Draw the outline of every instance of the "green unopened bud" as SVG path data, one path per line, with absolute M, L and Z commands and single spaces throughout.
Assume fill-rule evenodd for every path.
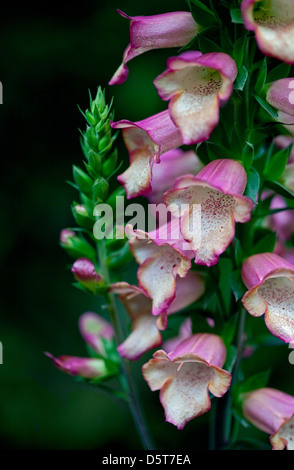
M 99 200 L 105 201 L 106 198 L 108 193 L 109 187 L 109 185 L 107 181 L 102 177 L 99 177 L 95 182 L 93 186 L 93 198 L 96 202 Z
M 69 229 L 65 229 L 61 231 L 60 238 L 60 243 L 61 247 L 65 249 L 68 254 L 72 257 L 76 259 L 82 257 L 87 258 L 91 260 L 95 260 L 96 256 L 96 251 L 84 238 L 79 236 Z
M 95 118 L 89 110 L 87 109 L 85 113 L 86 118 L 87 120 L 90 125 L 94 125 L 96 124 L 96 120 Z
M 102 151 L 112 143 L 111 134 L 110 132 L 103 137 L 102 137 L 100 141 L 99 140 L 98 149 L 100 151 Z
M 116 167 L 117 163 L 118 156 L 117 154 L 117 150 L 115 149 L 113 153 L 107 158 L 103 164 L 102 169 L 102 175 L 106 177 L 111 175 L 114 171 Z
M 125 194 L 125 189 L 122 187 L 118 187 L 109 197 L 106 201 L 107 204 L 110 205 L 113 210 L 116 210 L 116 206 L 117 198 L 120 197 L 125 197 L 126 193 Z
M 73 168 L 73 177 L 76 184 L 79 188 L 81 192 L 88 194 L 91 193 L 92 188 L 93 184 L 93 180 L 91 179 L 89 175 L 79 168 L 74 165 Z
M 87 126 L 86 133 L 85 131 L 85 136 L 91 148 L 97 148 L 99 141 L 98 137 L 93 127 Z
M 88 155 L 89 159 L 89 165 L 93 172 L 97 174 L 100 174 L 102 164 L 100 155 L 98 154 L 92 150 L 91 149 Z
M 77 224 L 91 231 L 93 230 L 94 220 L 92 216 L 88 211 L 87 207 L 85 205 L 79 204 L 74 204 L 72 207 L 72 212 Z

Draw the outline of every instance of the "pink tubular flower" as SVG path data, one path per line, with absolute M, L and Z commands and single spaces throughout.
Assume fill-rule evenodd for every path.
M 243 411 L 247 420 L 259 429 L 271 435 L 270 442 L 274 450 L 283 450 L 285 447 L 289 450 L 294 450 L 294 397 L 278 390 L 270 388 L 262 388 L 246 394 L 243 404 Z
M 102 317 L 93 312 L 87 312 L 80 316 L 79 321 L 79 329 L 82 336 L 85 342 L 91 346 L 94 351 L 102 355 L 106 355 L 104 346 L 103 341 L 109 341 L 113 340 L 114 336 L 114 330 L 111 324 Z
M 177 57 L 173 57 L 168 60 L 167 65 L 168 69 L 162 74 L 155 79 L 154 83 L 158 91 L 160 97 L 164 100 L 170 100 L 169 107 L 169 111 L 172 119 L 181 132 L 183 143 L 188 145 L 198 143 L 208 139 L 214 127 L 218 124 L 219 116 L 219 106 L 224 104 L 229 98 L 233 90 L 233 83 L 237 75 L 237 67 L 234 61 L 229 55 L 222 53 L 210 53 L 202 55 L 200 51 L 190 51 L 184 53 Z
M 268 89 L 266 99 L 269 104 L 283 113 L 287 115 L 294 116 L 294 92 L 293 94 L 294 86 L 294 78 L 285 78 L 273 82 Z M 293 35 L 294 33 L 294 25 L 293 27 Z
M 84 358 L 72 356 L 63 355 L 56 358 L 52 355 L 46 351 L 45 355 L 51 359 L 55 366 L 64 372 L 74 376 L 79 376 L 88 379 L 96 379 L 104 377 L 107 373 L 107 370 L 104 359 Z
M 165 191 L 173 187 L 176 178 L 187 173 L 197 174 L 203 166 L 202 162 L 199 160 L 194 151 L 190 150 L 185 152 L 180 149 L 173 149 L 162 155 L 160 164 L 152 166 L 152 191 L 146 195 L 150 203 L 157 204 L 161 203 L 163 194 Z
M 250 219 L 253 202 L 243 195 L 247 181 L 247 175 L 242 165 L 235 160 L 226 159 L 212 161 L 195 176 L 186 176 L 176 181 L 175 188 L 165 193 L 163 199 L 174 215 L 180 214 L 181 219 L 181 229 L 184 239 L 190 242 L 195 258 L 195 263 L 210 266 L 217 264 L 219 255 L 224 252 L 233 239 L 235 231 L 235 222 L 245 223 Z M 197 204 L 201 204 L 201 228 L 201 245 L 194 245 L 191 235 L 198 227 L 190 227 L 193 216 L 193 211 L 197 210 Z M 187 204 L 188 210 L 180 213 L 180 208 Z
M 134 237 L 129 240 L 130 249 L 136 260 L 140 266 L 137 273 L 139 284 L 146 294 L 153 300 L 152 315 L 159 315 L 167 310 L 170 305 L 175 298 L 176 292 L 176 276 L 185 277 L 191 267 L 191 258 L 193 255 L 191 251 L 183 251 L 181 240 L 163 240 L 157 237 L 159 232 L 144 232 L 140 230 L 134 230 Z
M 123 174 L 119 175 L 118 180 L 124 187 L 127 193 L 127 198 L 132 198 L 150 192 L 151 188 L 152 168 L 154 163 L 160 163 L 160 155 L 174 148 L 179 147 L 182 143 L 180 133 L 178 129 L 171 120 L 168 111 L 164 111 L 138 122 L 133 122 L 126 120 L 119 121 L 115 123 L 111 121 L 111 126 L 116 129 L 120 128 L 123 129 L 123 137 L 129 154 L 130 166 Z
M 248 31 L 254 31 L 258 46 L 265 55 L 276 58 L 289 64 L 294 64 L 294 51 L 293 47 L 294 33 L 294 5 L 292 0 L 243 0 L 241 4 L 241 11 L 245 27 Z
M 294 224 L 293 209 L 282 211 L 271 215 L 269 219 L 271 228 L 277 232 L 277 237 L 279 241 L 284 242 L 291 239 L 291 237 L 294 232 Z M 270 209 L 281 209 L 287 207 L 287 203 L 285 199 L 281 196 L 277 194 L 272 200 L 270 207 Z
M 172 351 L 182 342 L 188 338 L 192 335 L 192 324 L 191 320 L 188 316 L 183 322 L 180 327 L 178 336 L 172 338 L 166 341 L 163 346 L 164 350 L 168 353 Z
M 75 261 L 72 267 L 72 272 L 76 280 L 80 282 L 80 283 L 91 291 L 95 293 L 96 288 L 101 286 L 105 282 L 100 274 L 96 272 L 94 264 L 90 260 L 86 258 L 80 258 Z
M 159 318 L 152 315 L 152 299 L 146 296 L 143 290 L 136 286 L 132 286 L 125 282 L 120 282 L 112 285 L 111 291 L 117 294 L 124 305 L 132 321 L 132 332 L 123 343 L 119 345 L 117 349 L 120 355 L 130 360 L 136 360 L 147 351 L 158 346 L 162 343 L 161 335 L 159 330 L 165 329 L 167 322 L 167 315 L 170 315 L 186 307 L 198 299 L 202 294 L 204 290 L 203 281 L 199 274 L 190 271 L 185 279 L 178 278 L 176 289 L 176 296 L 167 311 L 162 313 Z
M 211 405 L 208 391 L 217 397 L 224 396 L 231 383 L 231 377 L 230 373 L 222 369 L 226 356 L 226 349 L 221 337 L 211 334 L 195 334 L 181 343 L 169 354 L 162 350 L 155 352 L 152 359 L 142 367 L 143 376 L 152 391 L 160 390 L 160 400 L 165 410 L 165 416 L 167 421 L 182 429 L 188 421 L 208 411 Z
M 124 17 L 131 20 L 130 27 L 130 43 L 126 49 L 123 56 L 123 62 L 109 82 L 110 85 L 120 84 L 127 80 L 128 74 L 128 70 L 126 63 L 135 57 L 143 53 L 153 49 L 169 48 L 174 47 L 181 47 L 185 45 L 195 37 L 198 32 L 198 26 L 189 12 L 173 12 L 150 16 L 144 16 L 130 17 L 118 9 L 119 14 Z
M 293 342 L 294 338 L 294 265 L 285 260 L 276 254 L 272 253 L 264 253 L 251 256 L 244 263 L 241 271 L 243 282 L 249 290 L 245 294 L 242 299 L 243 307 L 253 316 L 258 317 L 265 314 L 265 321 L 267 326 L 271 333 L 287 343 Z

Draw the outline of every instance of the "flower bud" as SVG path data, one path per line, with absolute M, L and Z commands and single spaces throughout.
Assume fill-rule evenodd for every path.
M 78 224 L 80 226 L 92 231 L 93 230 L 94 220 L 92 216 L 89 213 L 85 205 L 78 204 L 74 204 L 72 207 L 72 211 L 75 219 Z
M 74 164 L 73 169 L 73 175 L 74 181 L 79 188 L 81 192 L 88 194 L 90 193 L 93 185 L 93 180 L 83 171 L 78 167 L 77 168 Z
M 64 355 L 60 356 L 56 358 L 48 352 L 45 352 L 45 355 L 51 359 L 55 366 L 64 372 L 74 376 L 78 376 L 82 377 L 86 379 L 100 379 L 105 377 L 109 375 L 104 359 L 86 358 Z
M 85 342 L 97 353 L 107 357 L 106 347 L 108 349 L 115 346 L 113 339 L 114 339 L 114 330 L 111 324 L 102 317 L 92 312 L 87 312 L 80 316 L 79 321 L 79 329 L 82 336 Z
M 101 287 L 105 286 L 105 282 L 100 274 L 96 272 L 94 264 L 90 260 L 86 258 L 80 258 L 76 260 L 72 267 L 72 272 L 74 275 L 76 280 L 82 284 L 88 290 L 94 293 L 98 293 L 101 291 Z
M 109 187 L 109 185 L 107 181 L 102 177 L 101 177 L 97 179 L 96 180 L 93 186 L 93 199 L 96 201 L 100 199 L 100 200 L 105 201 L 106 198 L 108 193 Z
M 60 244 L 67 252 L 71 257 L 76 258 L 84 257 L 90 259 L 96 259 L 96 252 L 94 248 L 83 238 L 77 235 L 72 230 L 66 229 L 62 229 L 60 236 Z
M 103 164 L 102 172 L 104 177 L 106 177 L 112 174 L 116 168 L 118 155 L 117 156 L 117 151 L 115 148 L 115 151 L 107 158 Z

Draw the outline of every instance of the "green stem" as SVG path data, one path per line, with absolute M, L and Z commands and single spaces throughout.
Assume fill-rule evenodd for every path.
M 122 367 L 124 374 L 125 380 L 123 384 L 126 393 L 128 397 L 128 401 L 131 413 L 138 433 L 143 446 L 145 450 L 154 450 L 155 448 L 153 441 L 148 429 L 138 394 L 137 388 L 134 382 L 130 363 L 122 359 Z M 115 299 L 113 294 L 107 293 L 105 297 L 108 307 L 110 318 L 115 331 L 115 335 L 117 344 L 122 343 L 124 339 L 119 317 L 117 313 Z M 111 284 L 110 274 L 107 267 L 106 260 L 106 249 L 104 240 L 100 240 L 97 244 L 97 251 L 101 273 L 107 284 Z

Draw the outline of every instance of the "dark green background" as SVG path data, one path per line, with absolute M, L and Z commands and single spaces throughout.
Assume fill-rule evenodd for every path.
M 58 245 L 60 229 L 74 224 L 69 208 L 76 192 L 64 182 L 71 177 L 71 164 L 80 165 L 82 154 L 80 149 L 78 128 L 83 129 L 85 124 L 76 104 L 85 109 L 88 105 L 88 88 L 94 94 L 98 85 L 105 87 L 108 101 L 113 94 L 116 119 L 140 120 L 165 108 L 166 104 L 161 102 L 151 81 L 165 69 L 166 59 L 177 50 L 152 51 L 141 56 L 130 63 L 130 76 L 125 84 L 110 88 L 107 83 L 118 66 L 129 39 L 129 23 L 115 12 L 118 7 L 130 15 L 148 15 L 187 9 L 184 1 L 149 0 L 145 3 L 109 0 L 42 5 L 42 10 L 25 4 L 22 10 L 13 6 L 2 13 L 0 34 L 1 42 L 1 75 L 4 104 L 0 106 L 1 152 L 1 241 L 0 245 L 1 267 L 1 317 L 0 340 L 3 344 L 4 364 L 0 366 L 0 447 L 8 449 L 139 449 L 140 445 L 126 405 L 97 389 L 76 381 L 56 370 L 42 352 L 47 350 L 54 354 L 85 355 L 85 347 L 77 329 L 78 316 L 86 310 L 100 310 L 95 300 L 71 287 L 72 277 L 69 267 L 70 260 Z M 185 449 L 206 448 L 208 415 L 200 416 L 179 433 L 171 424 L 165 423 L 157 392 L 152 394 L 139 373 L 143 359 L 136 367 L 145 410 L 159 449 Z M 259 356 L 258 369 L 255 357 L 248 360 L 248 371 L 276 366 L 271 383 L 291 393 L 294 385 L 288 382 L 294 366 L 289 366 L 287 349 L 278 347 Z M 127 159 L 127 154 L 120 139 L 120 158 Z M 266 442 L 267 436 L 257 433 Z

